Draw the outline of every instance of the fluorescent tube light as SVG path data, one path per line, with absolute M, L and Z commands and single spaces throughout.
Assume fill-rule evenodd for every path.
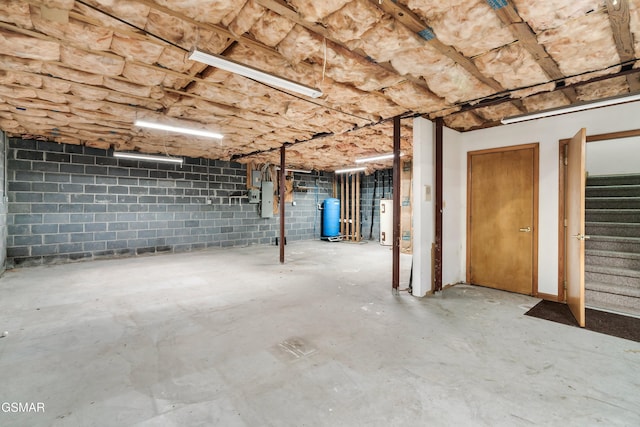
M 566 107 L 562 107 L 551 109 L 529 114 L 524 114 L 502 119 L 500 123 L 505 124 L 515 123 L 563 114 L 587 110 L 590 109 L 619 104 L 630 102 L 639 101 L 640 99 L 640 92 L 633 95 L 623 95 L 599 100 L 592 102 L 584 102 L 571 105 Z
M 349 168 L 336 170 L 334 173 L 338 174 L 345 173 L 356 172 L 365 171 L 366 169 L 366 167 L 355 167 L 353 168 Z
M 154 162 L 173 163 L 183 165 L 183 158 L 178 158 L 161 156 L 138 153 L 113 152 L 113 157 L 120 158 L 130 159 L 134 160 L 138 160 Z
M 360 163 L 378 161 L 393 159 L 394 155 L 393 153 L 388 153 L 390 154 L 387 154 L 375 156 L 364 158 L 357 159 L 356 158 L 355 163 Z M 400 157 L 404 156 L 404 154 L 400 152 Z
M 174 126 L 151 122 L 140 120 L 136 120 L 134 124 L 136 126 L 153 129 L 186 134 L 191 135 L 218 139 L 222 139 L 223 135 L 218 133 L 195 129 Z
M 316 99 L 324 94 L 318 89 L 301 84 L 260 70 L 237 62 L 219 55 L 202 52 L 195 48 L 190 51 L 188 59 L 204 63 L 224 70 L 233 73 L 241 75 L 268 85 L 277 87 L 305 95 Z

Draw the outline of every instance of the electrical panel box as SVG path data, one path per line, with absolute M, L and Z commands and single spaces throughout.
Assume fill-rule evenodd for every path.
M 260 202 L 260 190 L 256 189 L 249 189 L 248 191 L 248 195 L 249 203 L 252 204 L 256 204 Z
M 260 209 L 262 218 L 269 218 L 273 217 L 273 200 L 274 186 L 273 182 L 269 181 L 262 181 L 261 186 L 261 192 L 260 203 L 261 201 Z
M 256 170 L 252 170 L 254 171 L 251 171 L 251 187 L 260 188 L 261 186 L 262 179 L 262 175 L 261 171 Z

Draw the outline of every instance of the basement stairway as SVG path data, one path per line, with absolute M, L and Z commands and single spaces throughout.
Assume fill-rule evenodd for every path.
M 586 233 L 591 238 L 585 242 L 585 301 L 587 306 L 640 317 L 640 174 L 630 175 L 591 176 L 587 178 L 586 190 Z

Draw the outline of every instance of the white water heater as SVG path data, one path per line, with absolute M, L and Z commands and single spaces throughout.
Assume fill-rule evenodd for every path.
M 380 199 L 380 244 L 383 245 L 388 246 L 392 245 L 393 241 L 393 199 Z

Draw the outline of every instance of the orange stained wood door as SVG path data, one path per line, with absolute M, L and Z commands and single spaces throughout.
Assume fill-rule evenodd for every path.
M 567 157 L 567 168 L 566 205 L 565 203 L 567 225 L 566 230 L 566 297 L 567 303 L 572 313 L 581 327 L 585 327 L 585 293 L 584 274 L 585 252 L 585 183 L 586 179 L 585 170 L 585 159 L 586 131 L 583 127 L 569 142 Z
M 467 281 L 473 284 L 530 295 L 537 291 L 536 275 L 537 261 L 536 247 L 537 235 L 537 170 L 538 148 L 535 144 L 519 147 L 508 147 L 500 151 L 474 152 L 469 154 L 469 230 L 468 257 L 467 266 L 468 270 Z

